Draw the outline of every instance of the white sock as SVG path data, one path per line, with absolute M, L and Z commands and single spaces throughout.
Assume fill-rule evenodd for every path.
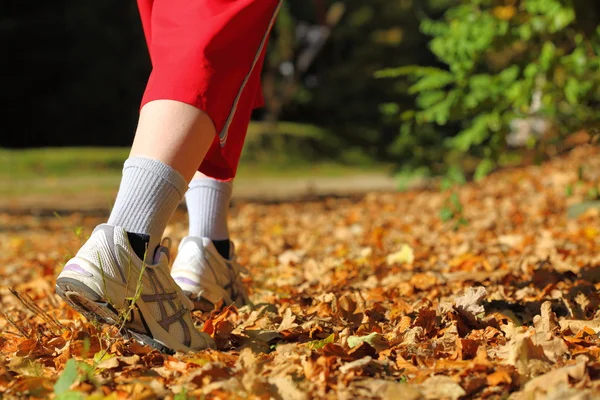
M 214 241 L 225 240 L 229 240 L 229 234 L 227 220 L 228 213 L 232 191 L 232 181 L 221 181 L 211 178 L 206 177 L 193 179 L 190 184 L 185 196 L 189 217 L 189 236 L 202 237 L 209 238 Z
M 121 183 L 116 200 L 107 224 L 123 227 L 127 232 L 149 235 L 149 241 L 146 253 L 146 261 L 152 260 L 156 246 L 160 243 L 163 233 L 170 218 L 183 198 L 187 185 L 185 178 L 177 171 L 162 162 L 144 157 L 133 157 L 125 161 Z

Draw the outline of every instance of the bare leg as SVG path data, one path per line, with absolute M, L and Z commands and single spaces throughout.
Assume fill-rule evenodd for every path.
M 206 154 L 216 134 L 212 121 L 207 114 L 195 107 L 184 103 L 172 100 L 157 100 L 145 104 L 142 109 L 133 145 L 129 157 L 147 157 L 161 162 L 168 165 L 177 171 L 189 182 Z

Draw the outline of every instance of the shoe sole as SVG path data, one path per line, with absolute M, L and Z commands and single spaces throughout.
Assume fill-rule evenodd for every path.
M 122 324 L 118 311 L 108 302 L 92 289 L 83 283 L 75 279 L 66 277 L 59 277 L 56 282 L 56 293 L 72 308 L 83 315 L 89 320 L 93 320 L 115 326 Z M 124 325 L 121 329 L 121 334 L 127 338 L 132 338 L 144 345 L 147 345 L 160 351 L 169 354 L 174 354 L 175 351 L 148 335 L 133 330 Z M 143 315 L 138 308 L 139 315 Z

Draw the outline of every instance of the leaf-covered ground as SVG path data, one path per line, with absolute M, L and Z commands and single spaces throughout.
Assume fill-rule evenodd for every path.
M 404 399 L 583 399 L 600 397 L 600 294 L 600 213 L 596 207 L 568 219 L 567 209 L 592 195 L 600 173 L 600 151 L 585 147 L 541 166 L 504 171 L 458 189 L 458 198 L 452 199 L 451 192 L 426 191 L 391 194 L 371 193 L 360 199 L 331 199 L 315 202 L 275 204 L 235 204 L 230 225 L 241 262 L 251 270 L 245 281 L 251 290 L 254 306 L 195 314 L 196 323 L 216 339 L 220 350 L 168 356 L 119 338 L 114 327 L 94 326 L 71 310 L 53 293 L 54 280 L 63 263 L 102 218 L 77 215 L 45 218 L 0 215 L 0 332 L 0 397 L 9 398 L 168 398 L 346 399 L 365 398 Z M 185 214 L 179 213 L 167 230 L 176 245 L 185 233 Z

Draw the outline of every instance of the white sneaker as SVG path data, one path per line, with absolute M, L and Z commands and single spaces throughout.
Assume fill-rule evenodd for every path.
M 178 254 L 173 264 L 171 275 L 186 295 L 192 299 L 196 308 L 207 311 L 211 310 L 222 301 L 224 305 L 234 304 L 239 307 L 249 303 L 248 293 L 240 278 L 240 272 L 248 273 L 236 260 L 233 243 L 230 244 L 230 256 L 228 260 L 222 257 L 215 247 L 211 239 L 189 236 L 184 238 L 180 244 Z
M 89 319 L 93 319 L 121 327 L 123 333 L 165 352 L 181 351 L 186 352 L 216 347 L 210 336 L 195 329 L 191 316 L 192 303 L 175 283 L 168 273 L 169 256 L 167 247 L 159 246 L 156 251 L 153 265 L 147 265 L 137 256 L 130 246 L 127 234 L 123 228 L 103 224 L 96 227 L 91 236 L 74 258 L 66 264 L 56 281 L 56 291 L 69 305 Z

